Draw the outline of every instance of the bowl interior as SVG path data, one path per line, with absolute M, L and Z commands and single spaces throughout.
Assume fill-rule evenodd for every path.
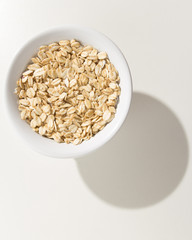
M 49 156 L 56 157 L 79 157 L 96 149 L 104 144 L 115 134 L 122 124 L 126 117 L 129 108 L 131 97 L 131 79 L 129 69 L 126 61 L 122 54 L 115 44 L 112 41 L 102 34 L 92 30 L 84 28 L 72 26 L 50 30 L 37 36 L 26 44 L 16 55 L 11 65 L 7 80 L 6 89 L 6 106 L 10 119 L 15 127 L 20 136 L 24 139 L 26 143 L 36 151 Z M 45 138 L 34 132 L 26 122 L 20 119 L 20 115 L 18 110 L 17 97 L 14 93 L 14 90 L 16 86 L 16 82 L 29 62 L 31 57 L 37 53 L 39 46 L 61 40 L 63 39 L 76 39 L 85 44 L 92 45 L 100 51 L 106 51 L 111 61 L 119 72 L 120 80 L 121 93 L 115 117 L 105 128 L 88 141 L 85 141 L 81 144 L 76 146 L 72 144 L 59 143 L 59 144 L 52 140 Z

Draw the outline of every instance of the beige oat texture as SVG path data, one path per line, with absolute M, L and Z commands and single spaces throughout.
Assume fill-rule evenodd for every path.
M 41 46 L 37 54 L 32 58 L 30 63 L 22 74 L 20 79 L 17 82 L 17 88 L 14 90 L 18 97 L 18 108 L 20 112 L 21 119 L 26 121 L 34 131 L 44 137 L 52 139 L 59 143 L 70 143 L 77 145 L 91 138 L 105 127 L 115 116 L 120 90 L 119 83 L 120 81 L 118 73 L 114 66 L 110 61 L 105 51 L 100 51 L 89 45 L 83 46 L 79 41 L 73 40 L 64 40 L 46 45 Z

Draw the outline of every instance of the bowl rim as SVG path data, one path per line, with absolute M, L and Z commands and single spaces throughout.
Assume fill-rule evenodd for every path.
M 129 111 L 131 103 L 133 89 L 131 72 L 128 64 L 127 61 L 122 52 L 119 48 L 109 37 L 102 33 L 98 31 L 88 27 L 83 26 L 83 25 L 72 24 L 68 24 L 62 26 L 52 27 L 38 33 L 33 37 L 25 41 L 25 42 L 15 53 L 7 72 L 4 87 L 4 106 L 7 118 L 13 127 L 15 133 L 21 140 L 23 142 L 30 148 L 34 151 L 47 156 L 57 158 L 77 158 L 88 154 L 95 151 L 96 150 L 101 147 L 105 144 L 111 139 L 112 139 L 119 130 L 125 121 Z M 31 44 L 37 39 L 47 34 L 56 32 L 61 31 L 70 30 L 73 29 L 77 29 L 80 31 L 87 31 L 91 33 L 91 32 L 98 35 L 102 38 L 110 42 L 113 47 L 115 47 L 118 52 L 118 55 L 123 59 L 126 64 L 127 70 L 128 70 L 129 80 L 130 89 L 128 102 L 126 103 L 127 107 L 126 110 L 123 115 L 118 121 L 118 125 L 111 133 L 106 136 L 104 141 L 102 141 L 90 149 L 82 152 L 78 154 L 79 153 L 73 153 L 61 156 L 54 156 L 45 152 L 35 148 L 32 144 L 25 140 L 24 138 L 17 128 L 16 124 L 14 124 L 14 122 L 11 117 L 8 104 L 8 84 L 11 77 L 11 71 L 19 55 L 22 51 L 24 49 L 29 45 Z

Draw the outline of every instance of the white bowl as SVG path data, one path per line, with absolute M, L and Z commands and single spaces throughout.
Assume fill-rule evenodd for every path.
M 64 158 L 73 157 L 79 157 L 99 148 L 112 138 L 122 125 L 127 115 L 129 109 L 131 98 L 132 90 L 131 77 L 128 65 L 123 55 L 117 46 L 106 36 L 94 30 L 78 26 L 70 25 L 67 26 L 51 29 L 38 35 L 24 45 L 17 53 L 10 67 L 7 79 L 5 93 L 5 100 L 8 117 L 11 121 L 17 131 L 18 135 L 34 150 L 42 154 L 52 157 Z M 82 43 L 91 45 L 101 51 L 106 51 L 111 61 L 119 72 L 120 80 L 121 93 L 115 117 L 105 128 L 89 140 L 77 145 L 62 143 L 58 143 L 50 139 L 41 136 L 33 131 L 27 123 L 20 119 L 20 114 L 18 110 L 17 97 L 14 93 L 14 90 L 16 86 L 16 81 L 18 80 L 30 59 L 37 51 L 39 46 L 61 40 L 64 39 L 77 39 Z

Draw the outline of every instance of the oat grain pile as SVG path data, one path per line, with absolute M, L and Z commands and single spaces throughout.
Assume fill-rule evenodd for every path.
M 63 40 L 58 43 L 53 43 L 47 46 L 41 46 L 36 56 L 32 58 L 32 62 L 22 74 L 21 78 L 17 82 L 17 87 L 15 91 L 19 98 L 19 103 L 18 108 L 21 113 L 21 119 L 26 120 L 34 131 L 45 137 L 53 139 L 57 142 L 61 142 L 79 144 L 84 140 L 88 140 L 101 130 L 113 119 L 115 115 L 118 98 L 120 94 L 119 80 L 119 76 L 117 71 L 109 59 L 106 52 L 100 52 L 91 46 L 83 46 L 78 41 L 74 40 Z

